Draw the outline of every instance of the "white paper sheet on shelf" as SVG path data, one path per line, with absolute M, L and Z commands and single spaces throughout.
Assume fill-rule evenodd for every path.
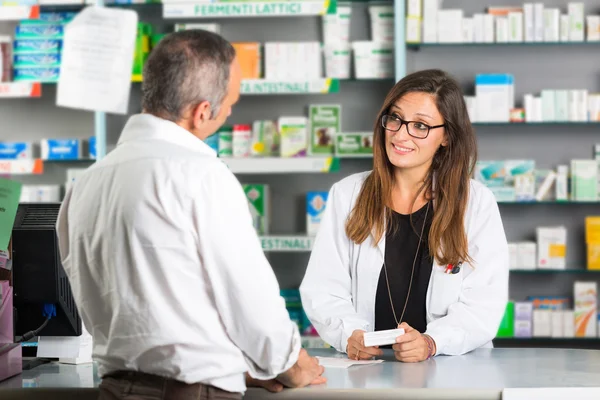
M 126 114 L 128 108 L 138 17 L 136 11 L 93 7 L 87 7 L 67 25 L 63 45 L 61 70 L 57 94 L 57 105 L 72 108 L 113 113 Z
M 572 387 L 574 388 L 522 388 L 504 389 L 502 397 L 505 400 L 562 400 L 566 399 L 589 400 L 595 400 L 600 399 L 600 387 L 596 388 Z
M 384 361 L 382 360 L 353 360 L 346 358 L 324 357 L 316 357 L 319 361 L 320 365 L 326 368 L 348 368 L 354 365 L 369 365 L 381 363 Z

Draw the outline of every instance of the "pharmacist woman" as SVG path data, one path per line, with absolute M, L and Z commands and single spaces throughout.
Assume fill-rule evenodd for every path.
M 397 338 L 393 348 L 396 359 L 403 362 L 419 362 L 437 355 L 460 355 L 480 347 L 491 347 L 506 307 L 508 287 L 508 247 L 497 204 L 491 190 L 470 179 L 474 168 L 477 144 L 461 90 L 457 82 L 443 71 L 429 69 L 406 76 L 391 89 L 377 117 L 374 133 L 373 170 L 348 177 L 335 184 L 330 191 L 326 208 L 300 291 L 305 312 L 323 340 L 352 359 L 368 359 L 382 354 L 382 348 L 364 347 L 364 332 L 404 328 L 406 333 Z

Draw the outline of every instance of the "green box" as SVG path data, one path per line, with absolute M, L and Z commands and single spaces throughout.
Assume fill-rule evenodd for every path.
M 334 142 L 337 135 L 341 130 L 341 105 L 310 105 L 309 110 L 310 136 L 310 154 L 317 155 L 330 155 L 334 153 Z
M 233 126 L 222 126 L 218 131 L 218 157 L 233 157 Z
M 507 302 L 506 308 L 504 316 L 500 324 L 496 337 L 501 338 L 508 338 L 514 336 L 514 302 Z
M 254 226 L 258 234 L 261 235 L 268 234 L 269 228 L 269 189 L 268 185 L 260 184 L 245 184 L 243 188 L 247 198 Z
M 341 133 L 336 136 L 335 143 L 335 154 L 339 157 L 367 157 L 373 155 L 373 133 L 369 132 L 362 133 Z

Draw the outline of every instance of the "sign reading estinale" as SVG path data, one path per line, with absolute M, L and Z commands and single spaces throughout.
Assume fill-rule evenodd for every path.
M 307 252 L 312 249 L 313 239 L 312 237 L 302 236 L 262 236 L 261 241 L 263 251 L 268 252 L 268 251 L 275 252 Z
M 19 204 L 22 184 L 15 181 L 4 179 L 0 179 L 0 251 L 6 251 L 8 248 L 16 215 L 17 209 Z
M 241 94 L 278 94 L 327 93 L 335 93 L 339 91 L 339 81 L 334 79 L 325 78 L 312 81 L 279 81 L 263 79 L 253 80 L 243 80 L 241 87 Z

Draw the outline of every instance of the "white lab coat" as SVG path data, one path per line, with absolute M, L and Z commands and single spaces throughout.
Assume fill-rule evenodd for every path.
M 494 197 L 490 190 L 476 181 L 471 181 L 468 205 L 465 217 L 465 224 L 469 253 L 474 261 L 472 265 L 465 263 L 458 274 L 444 274 L 444 267 L 434 261 L 426 301 L 427 334 L 435 340 L 437 347 L 437 355 L 460 355 L 480 347 L 492 347 L 491 340 L 495 337 L 505 310 L 508 296 L 508 247 L 498 207 Z M 345 232 L 345 223 L 354 205 L 363 183 L 369 172 L 350 176 L 335 184 L 330 191 L 326 208 L 310 259 L 306 274 L 300 288 L 304 310 L 321 337 L 339 351 L 345 352 L 348 340 L 354 330 L 361 329 L 368 332 L 374 330 L 375 297 L 385 252 L 385 236 L 375 245 L 372 235 L 360 245 L 351 242 Z

